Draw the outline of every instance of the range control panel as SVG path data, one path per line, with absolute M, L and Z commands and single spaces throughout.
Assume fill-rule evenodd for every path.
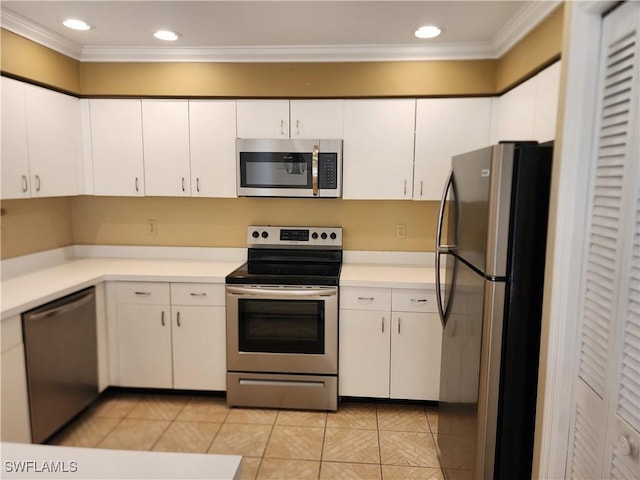
M 273 247 L 284 246 L 301 246 L 342 248 L 342 227 L 292 227 L 270 226 L 249 226 L 247 233 L 247 243 L 249 247 L 260 246 L 269 246 Z

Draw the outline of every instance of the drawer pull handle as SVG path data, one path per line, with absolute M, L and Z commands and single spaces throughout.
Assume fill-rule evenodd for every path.
M 385 331 L 385 319 L 383 316 L 381 322 L 381 328 L 383 334 Z
M 135 295 L 146 296 L 150 296 L 151 294 L 151 292 L 138 291 L 134 291 Z
M 412 298 L 411 301 L 413 303 L 426 303 L 427 301 L 427 299 L 418 299 Z
M 190 296 L 195 297 L 202 297 L 207 296 L 207 293 L 190 293 Z
M 370 302 L 375 300 L 375 297 L 358 297 L 358 300 L 361 301 L 365 301 Z

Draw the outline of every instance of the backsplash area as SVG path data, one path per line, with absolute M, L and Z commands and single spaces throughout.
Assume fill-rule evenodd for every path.
M 1 254 L 3 259 L 73 244 L 104 245 L 200 246 L 207 247 L 246 247 L 246 225 L 261 224 L 304 226 L 340 226 L 344 228 L 344 250 L 403 251 L 433 251 L 438 209 L 438 202 L 390 201 L 368 201 L 333 199 L 234 198 L 228 199 L 156 197 L 137 198 L 81 196 L 79 197 L 3 201 L 2 234 Z M 403 239 L 396 238 L 396 225 L 403 225 L 407 236 Z

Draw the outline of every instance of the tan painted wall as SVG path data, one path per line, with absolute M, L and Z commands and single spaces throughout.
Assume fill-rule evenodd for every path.
M 1 233 L 1 258 L 9 258 L 59 247 L 67 246 L 73 244 L 71 224 L 71 199 L 67 197 L 20 200 L 2 200 L 2 215 L 0 219 Z
M 561 48 L 562 6 L 501 59 L 474 61 L 309 63 L 242 64 L 234 63 L 80 63 L 5 30 L 1 30 L 2 53 L 0 64 L 3 73 L 30 80 L 53 88 L 86 96 L 128 96 L 279 97 L 337 97 L 491 95 L 510 87 L 558 56 Z M 4 218 L 0 257 L 7 258 L 75 243 L 102 244 L 235 246 L 243 248 L 246 225 L 251 223 L 296 224 L 301 223 L 342 225 L 345 229 L 345 249 L 369 250 L 432 251 L 437 203 L 393 201 L 365 202 L 337 200 L 318 201 L 269 199 L 216 199 L 79 197 L 74 199 L 19 200 L 1 203 L 8 213 Z M 144 222 L 148 217 L 159 220 L 159 233 L 156 237 L 145 234 Z M 407 240 L 395 240 L 395 226 L 399 222 L 407 225 Z
M 246 247 L 246 226 L 253 224 L 266 224 L 300 226 L 341 226 L 344 230 L 344 248 L 350 250 L 418 251 L 433 251 L 438 207 L 437 202 L 390 201 L 361 201 L 310 199 L 257 199 L 253 198 L 219 199 L 152 197 L 140 198 L 82 196 L 71 199 L 73 241 L 78 244 L 189 246 L 220 247 Z M 395 239 L 395 224 L 406 224 L 406 240 Z M 146 221 L 150 219 L 157 220 L 158 235 L 148 235 Z

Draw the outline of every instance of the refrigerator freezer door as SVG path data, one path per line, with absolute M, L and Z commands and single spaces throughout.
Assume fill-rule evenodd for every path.
M 453 181 L 456 194 L 456 202 L 455 253 L 476 269 L 489 277 L 498 278 L 505 277 L 507 269 L 507 257 L 513 169 L 515 144 L 501 144 L 452 157 Z

